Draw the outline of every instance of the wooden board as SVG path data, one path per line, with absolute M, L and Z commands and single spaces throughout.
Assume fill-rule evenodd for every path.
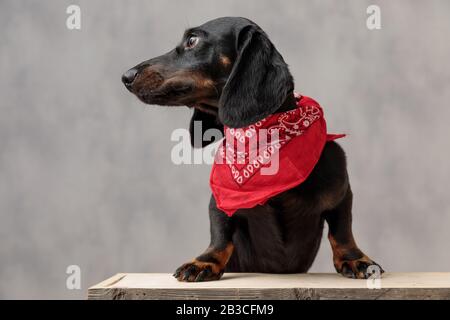
M 269 274 L 247 273 L 226 273 L 220 281 L 202 282 L 194 283 L 178 282 L 171 274 L 155 273 L 144 274 L 120 273 L 88 289 L 88 299 L 248 299 L 293 299 L 297 300 L 308 299 L 450 299 L 450 273 L 385 273 L 380 281 L 379 285 L 371 280 L 363 280 L 349 279 L 337 274 Z

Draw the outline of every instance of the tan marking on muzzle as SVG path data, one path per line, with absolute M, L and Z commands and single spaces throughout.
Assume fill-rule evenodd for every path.
M 227 56 L 221 55 L 220 57 L 220 61 L 223 66 L 225 67 L 229 67 L 231 65 L 231 61 L 230 60 Z
M 145 88 L 149 90 L 153 90 L 161 86 L 164 81 L 164 79 L 162 75 L 157 71 L 152 68 L 148 67 L 141 71 L 136 78 L 134 82 L 134 88 L 137 90 L 141 90 L 139 89 Z

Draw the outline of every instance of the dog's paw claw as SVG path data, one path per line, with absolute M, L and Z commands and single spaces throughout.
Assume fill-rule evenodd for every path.
M 209 268 L 202 271 L 196 276 L 195 281 L 198 282 L 204 281 L 208 277 L 211 272 L 212 271 Z
M 210 281 L 215 280 L 219 280 L 223 274 L 223 270 L 219 270 L 217 266 L 213 263 L 207 262 L 202 262 L 195 260 L 192 262 L 186 263 L 177 269 L 173 275 L 178 281 L 193 282 Z
M 365 256 L 361 258 L 354 260 L 350 260 L 340 261 L 340 264 L 335 265 L 337 272 L 348 278 L 357 279 L 366 279 L 370 278 L 373 274 L 377 273 L 380 275 L 385 272 L 380 265 Z

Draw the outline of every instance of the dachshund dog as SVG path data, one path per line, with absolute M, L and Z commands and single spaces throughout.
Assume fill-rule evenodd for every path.
M 352 193 L 347 172 L 345 152 L 334 140 L 325 144 L 319 160 L 305 181 L 297 186 L 274 196 L 263 205 L 240 210 L 230 217 L 217 207 L 215 197 L 211 196 L 209 207 L 211 241 L 206 250 L 196 258 L 178 268 L 173 275 L 180 281 L 204 281 L 220 279 L 224 272 L 305 273 L 311 267 L 320 245 L 325 220 L 329 227 L 328 237 L 333 251 L 333 261 L 336 271 L 347 277 L 361 279 L 368 278 L 375 267 L 382 272 L 382 268 L 359 249 L 352 234 Z M 127 89 L 134 94 L 144 103 L 168 106 L 186 106 L 194 109 L 190 125 L 192 147 L 204 147 L 212 141 L 196 141 L 193 137 L 193 121 L 202 121 L 202 131 L 214 128 L 224 131 L 224 125 L 230 128 L 243 128 L 272 114 L 296 108 L 293 78 L 283 58 L 260 27 L 248 19 L 236 17 L 225 17 L 210 21 L 200 26 L 186 30 L 179 45 L 168 53 L 140 63 L 123 74 L 122 81 Z

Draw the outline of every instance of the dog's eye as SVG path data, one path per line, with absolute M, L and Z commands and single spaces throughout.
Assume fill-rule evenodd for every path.
M 187 49 L 191 49 L 197 45 L 199 41 L 199 38 L 196 36 L 191 36 L 187 39 L 186 43 L 186 47 Z

